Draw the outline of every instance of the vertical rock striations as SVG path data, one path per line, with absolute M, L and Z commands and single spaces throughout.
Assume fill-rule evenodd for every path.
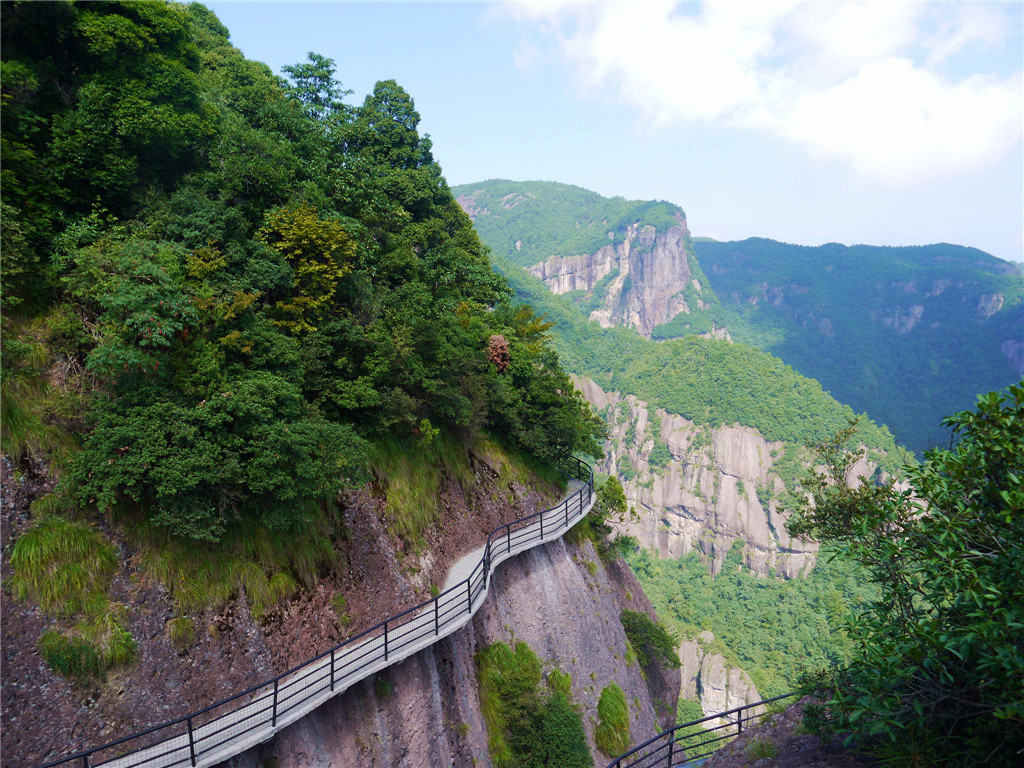
M 813 566 L 818 544 L 791 538 L 785 531 L 786 512 L 781 502 L 788 488 L 776 468 L 791 446 L 767 441 L 754 429 L 735 425 L 710 428 L 658 409 L 651 415 L 646 403 L 631 395 L 603 391 L 593 380 L 582 378 L 575 382 L 597 411 L 603 414 L 609 425 L 609 437 L 599 470 L 620 477 L 630 503 L 640 514 L 640 522 L 629 526 L 627 532 L 638 537 L 642 546 L 656 550 L 661 557 L 678 557 L 696 549 L 710 559 L 713 573 L 717 573 L 734 541 L 743 540 L 745 561 L 752 570 L 766 575 L 773 570 L 788 578 L 808 572 Z
M 627 226 L 624 238 L 591 254 L 564 256 L 555 255 L 529 268 L 530 273 L 545 282 L 555 295 L 580 290 L 590 295 L 594 307 L 589 316 L 605 327 L 619 325 L 632 327 L 648 338 L 656 326 L 670 322 L 678 314 L 703 312 L 711 307 L 703 295 L 711 291 L 695 272 L 693 256 L 688 246 L 689 234 L 685 220 L 679 215 L 677 225 L 658 232 L 653 226 L 637 223 Z

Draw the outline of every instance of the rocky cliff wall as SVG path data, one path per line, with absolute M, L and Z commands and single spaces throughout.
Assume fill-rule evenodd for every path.
M 654 613 L 637 581 L 622 560 L 605 566 L 589 543 L 572 544 L 559 540 L 519 555 L 497 568 L 487 600 L 469 625 L 443 641 L 388 670 L 377 679 L 362 682 L 265 743 L 229 762 L 233 768 L 261 768 L 265 766 L 365 766 L 395 768 L 491 766 L 486 730 L 480 713 L 473 655 L 493 642 L 527 642 L 548 669 L 557 668 L 571 675 L 573 699 L 582 712 L 585 730 L 597 767 L 609 759 L 595 749 L 593 735 L 600 692 L 610 681 L 619 684 L 630 703 L 630 729 L 633 742 L 644 740 L 672 722 L 679 693 L 679 671 L 660 669 L 646 681 L 635 661 L 627 661 L 626 638 L 618 616 L 624 608 Z
M 703 312 L 710 307 L 702 295 L 711 290 L 696 277 L 692 266 L 694 258 L 687 244 L 689 237 L 685 219 L 680 219 L 678 225 L 661 232 L 648 225 L 636 224 L 628 226 L 624 239 L 604 247 L 592 254 L 554 256 L 529 268 L 530 273 L 544 281 L 556 295 L 580 290 L 590 295 L 597 306 L 591 312 L 591 317 L 606 327 L 617 325 L 629 326 L 648 337 L 656 326 L 667 323 L 679 313 Z
M 366 489 L 348 495 L 343 510 L 347 541 L 340 545 L 338 569 L 311 588 L 302 590 L 257 622 L 251 616 L 243 593 L 223 609 L 194 613 L 195 638 L 189 649 L 177 650 L 168 638 L 167 622 L 178 613 L 166 589 L 145 573 L 138 550 L 112 527 L 105 530 L 122 551 L 123 563 L 111 587 L 111 598 L 125 605 L 139 653 L 131 665 L 87 685 L 74 684 L 51 671 L 35 648 L 43 631 L 61 624 L 31 605 L 3 600 L 3 750 L 5 766 L 33 766 L 186 714 L 282 671 L 347 637 L 428 597 L 431 583 L 443 584 L 449 563 L 477 547 L 494 525 L 534 512 L 553 500 L 511 474 L 489 450 L 469 455 L 475 483 L 467 488 L 451 477 L 441 483 L 441 520 L 412 552 L 386 529 L 388 510 L 382 498 Z M 569 671 L 592 749 L 597 697 L 605 684 L 613 680 L 627 693 L 634 739 L 644 739 L 671 721 L 679 691 L 678 670 L 648 670 L 647 681 L 628 654 L 619 615 L 624 608 L 655 613 L 625 563 L 603 564 L 589 543 L 569 544 L 557 541 L 501 565 L 494 578 L 491 594 L 471 625 L 434 646 L 343 693 L 318 711 L 232 762 L 241 766 L 490 766 L 473 662 L 474 652 L 495 641 L 526 641 L 547 665 Z M 33 521 L 28 503 L 53 486 L 44 472 L 16 475 L 7 459 L 3 460 L 2 522 L 4 578 L 9 578 L 10 542 Z M 332 595 L 345 595 L 348 614 L 343 620 L 332 608 Z
M 706 630 L 692 640 L 684 639 L 680 644 L 678 652 L 681 665 L 681 683 L 680 698 L 699 701 L 705 715 L 720 713 L 759 701 L 763 698 L 747 674 L 741 667 L 729 663 L 722 654 L 706 650 L 704 646 L 714 641 L 714 635 Z M 717 725 L 720 721 L 711 721 L 707 727 Z
M 589 378 L 578 378 L 575 383 L 595 409 L 604 415 L 610 429 L 599 471 L 620 476 L 629 503 L 640 513 L 640 522 L 627 526 L 627 532 L 639 539 L 642 546 L 656 551 L 662 557 L 678 557 L 696 549 L 710 560 L 713 573 L 717 573 L 734 541 L 743 540 L 745 561 L 752 570 L 766 575 L 772 571 L 789 578 L 808 572 L 814 565 L 818 544 L 789 537 L 785 530 L 786 511 L 781 503 L 787 489 L 776 468 L 789 446 L 767 441 L 755 430 L 735 425 L 711 429 L 657 408 L 652 414 L 646 403 L 631 395 L 607 392 Z

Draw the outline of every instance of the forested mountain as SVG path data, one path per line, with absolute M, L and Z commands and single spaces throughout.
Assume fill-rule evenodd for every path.
M 1004 388 L 1024 376 L 1024 278 L 1017 267 L 976 249 L 946 244 L 911 247 L 844 246 L 837 244 L 807 247 L 754 238 L 737 242 L 698 240 L 692 244 L 720 300 L 733 317 L 726 321 L 733 338 L 774 354 L 805 375 L 816 379 L 838 399 L 888 425 L 900 442 L 919 451 L 949 441 L 939 422 L 944 415 L 970 407 L 979 393 Z
M 948 439 L 939 423 L 946 414 L 970 406 L 978 393 L 1008 386 L 1024 374 L 1024 278 L 1016 267 L 975 249 L 945 244 L 896 248 L 831 244 L 811 249 L 757 238 L 739 242 L 717 242 L 690 236 L 682 209 L 668 203 L 607 198 L 577 187 L 554 183 L 493 180 L 457 187 L 454 191 L 488 246 L 545 282 L 552 292 L 572 299 L 584 313 L 601 324 L 628 326 L 655 340 L 699 334 L 729 338 L 767 351 L 809 378 L 815 379 L 838 400 L 890 427 L 901 444 L 919 451 Z
M 128 499 L 152 509 L 152 520 L 173 534 L 217 542 L 234 521 L 251 514 L 271 526 L 295 526 L 312 499 L 360 476 L 369 441 L 388 435 L 427 439 L 437 430 L 489 428 L 534 454 L 594 445 L 581 401 L 572 392 L 532 312 L 509 302 L 510 290 L 492 270 L 475 231 L 447 188 L 410 96 L 392 80 L 378 83 L 359 108 L 346 105 L 331 62 L 315 55 L 290 69 L 288 83 L 240 56 L 216 18 L 199 4 L 4 4 L 4 330 L 5 444 L 32 447 L 53 430 L 32 430 L 32 417 L 81 438 L 82 450 L 70 461 L 68 489 L 77 504 L 105 509 Z M 33 349 L 48 348 L 66 361 L 65 392 L 41 403 L 18 395 L 41 375 Z M 491 338 L 511 356 L 499 366 L 489 359 Z
M 332 61 L 315 54 L 278 75 L 241 55 L 216 17 L 199 3 L 4 3 L 2 7 L 2 214 L 3 266 L 2 473 L 4 760 L 12 765 L 35 765 L 184 714 L 267 678 L 437 591 L 455 555 L 475 549 L 496 524 L 534 512 L 559 489 L 543 485 L 534 471 L 563 450 L 597 454 L 602 427 L 564 372 L 543 323 L 492 269 L 486 250 L 447 186 L 410 96 L 395 81 L 379 81 L 359 106 L 347 104 Z M 119 686 L 104 684 L 115 667 Z

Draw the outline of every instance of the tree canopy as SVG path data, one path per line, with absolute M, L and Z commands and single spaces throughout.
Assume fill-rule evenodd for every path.
M 980 396 L 975 410 L 958 413 L 944 420 L 958 441 L 952 449 L 928 451 L 920 466 L 906 468 L 910 487 L 865 483 L 853 489 L 845 482 L 859 454 L 848 447 L 855 434 L 853 427 L 816 446 L 824 468 L 808 480 L 811 502 L 787 524 L 792 535 L 814 535 L 868 568 L 881 596 L 846 628 L 855 642 L 852 660 L 825 686 L 831 697 L 821 728 L 844 733 L 899 765 L 1017 765 L 1024 746 L 1024 522 L 1024 381 L 1003 393 L 995 392 Z
M 85 406 L 73 426 L 82 445 L 65 476 L 78 505 L 144 509 L 152 522 L 179 536 L 215 541 L 242 517 L 284 530 L 303 522 L 320 500 L 366 478 L 366 444 L 382 438 L 429 439 L 437 428 L 467 434 L 481 429 L 545 459 L 563 450 L 598 453 L 602 427 L 564 374 L 542 321 L 528 308 L 517 305 L 445 181 L 410 95 L 393 80 L 379 82 L 360 106 L 348 106 L 331 60 L 314 53 L 277 77 L 266 66 L 243 58 L 216 17 L 199 3 L 3 3 L 4 366 L 18 361 L 17 330 L 35 321 L 52 343 L 59 337 L 56 318 L 74 330 L 75 342 L 64 346 L 74 369 L 82 371 Z M 509 364 L 500 370 L 488 357 L 492 335 L 508 340 Z

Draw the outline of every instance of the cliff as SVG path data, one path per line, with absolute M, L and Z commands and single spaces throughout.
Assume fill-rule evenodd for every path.
M 364 681 L 265 743 L 231 761 L 231 766 L 256 768 L 272 762 L 279 766 L 361 765 L 386 767 L 441 766 L 491 766 L 486 729 L 480 712 L 473 654 L 494 642 L 526 642 L 549 669 L 557 668 L 571 675 L 573 699 L 582 710 L 585 732 L 597 766 L 608 760 L 593 745 L 599 691 L 611 681 L 620 685 L 630 703 L 630 735 L 637 743 L 671 724 L 679 691 L 679 674 L 661 670 L 646 681 L 635 661 L 628 661 L 627 641 L 618 616 L 625 607 L 654 614 L 638 583 L 621 560 L 605 566 L 588 541 L 578 545 L 559 540 L 527 552 L 497 568 L 490 595 L 472 623 L 447 639 L 392 668 L 373 681 Z
M 188 649 L 174 646 L 168 625 L 177 613 L 168 591 L 144 569 L 138 545 L 111 526 L 107 534 L 116 541 L 123 558 L 110 592 L 126 608 L 129 629 L 139 644 L 138 658 L 129 666 L 86 684 L 75 684 L 49 670 L 35 647 L 42 632 L 57 623 L 33 606 L 5 599 L 3 609 L 5 764 L 31 766 L 186 714 L 287 668 L 426 597 L 432 584 L 441 584 L 452 561 L 479 545 L 493 525 L 531 513 L 551 502 L 550 489 L 515 472 L 498 452 L 481 447 L 468 451 L 473 484 L 446 475 L 439 486 L 444 518 L 417 547 L 408 547 L 387 530 L 387 500 L 364 489 L 344 499 L 345 540 L 339 543 L 337 572 L 325 575 L 256 620 L 242 589 L 226 606 L 192 614 L 197 631 Z M 240 765 L 263 765 L 271 756 L 277 765 L 489 765 L 486 730 L 481 716 L 473 660 L 474 653 L 494 641 L 525 640 L 549 667 L 570 673 L 574 698 L 582 710 L 591 748 L 598 695 L 604 685 L 614 680 L 628 695 L 633 739 L 643 739 L 671 722 L 679 689 L 678 671 L 656 670 L 646 678 L 630 657 L 619 616 L 624 607 L 655 615 L 638 582 L 622 561 L 604 565 L 586 540 L 576 545 L 556 541 L 502 565 L 494 577 L 491 595 L 470 626 L 380 675 L 360 683 L 265 744 L 234 760 Z M 10 542 L 31 520 L 30 502 L 52 486 L 44 468 L 18 476 L 5 458 L 3 507 L 4 577 L 9 576 Z M 338 613 L 336 594 L 345 596 L 346 613 Z
M 791 445 L 767 441 L 753 428 L 737 426 L 707 427 L 657 408 L 652 414 L 646 403 L 631 395 L 605 391 L 591 379 L 581 378 L 575 383 L 595 409 L 603 414 L 610 428 L 604 456 L 597 469 L 620 477 L 629 502 L 640 514 L 640 523 L 628 525 L 628 533 L 637 537 L 643 547 L 655 550 L 662 557 L 678 557 L 696 548 L 710 560 L 713 573 L 717 573 L 735 540 L 745 541 L 745 562 L 752 570 L 766 575 L 773 570 L 785 578 L 807 573 L 814 563 L 818 544 L 791 538 L 785 531 L 786 511 L 782 503 L 788 488 L 778 469 Z
M 637 223 L 628 226 L 622 239 L 591 254 L 564 256 L 555 255 L 529 268 L 530 273 L 545 282 L 555 295 L 581 290 L 595 306 L 589 316 L 605 327 L 616 325 L 628 326 L 649 337 L 656 326 L 669 322 L 680 312 L 687 314 L 708 311 L 712 306 L 704 300 L 703 294 L 707 289 L 695 275 L 691 265 L 693 258 L 687 246 L 689 235 L 685 220 L 680 217 L 677 225 L 658 232 L 653 226 Z

